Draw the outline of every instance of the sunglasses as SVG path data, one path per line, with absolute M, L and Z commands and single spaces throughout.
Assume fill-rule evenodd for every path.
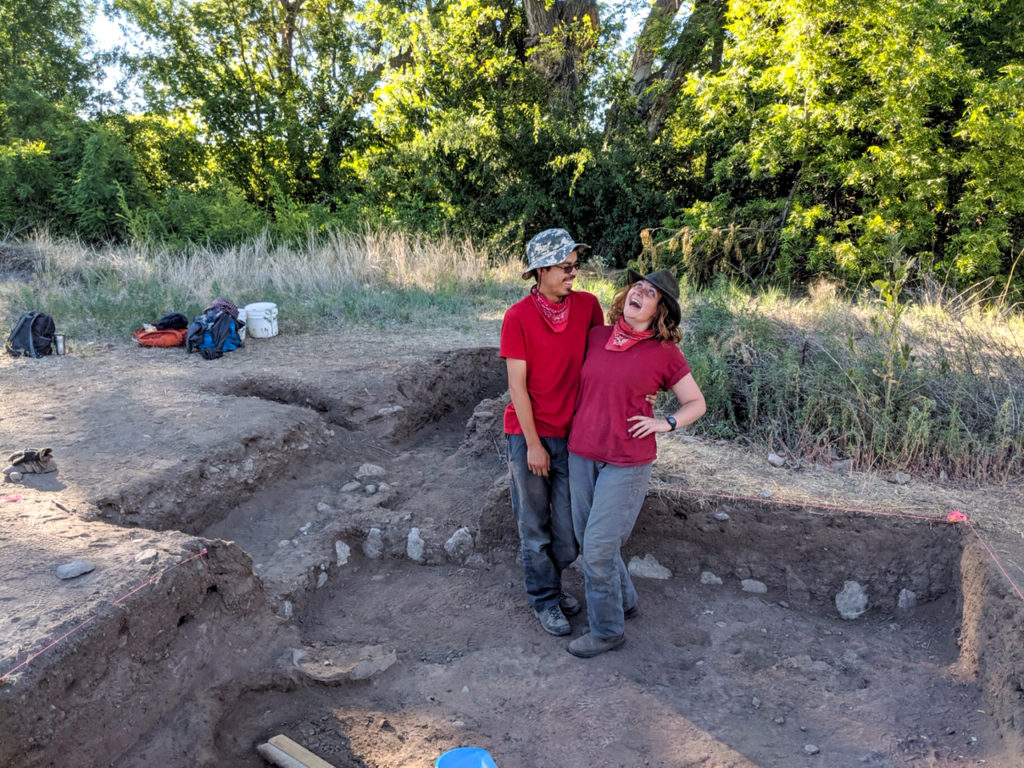
M 558 264 L 553 266 L 556 268 L 561 269 L 564 273 L 569 274 L 573 272 L 578 272 L 580 268 L 579 261 L 568 264 Z

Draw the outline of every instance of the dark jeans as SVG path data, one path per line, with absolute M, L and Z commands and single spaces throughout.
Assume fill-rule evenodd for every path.
M 550 457 L 549 475 L 545 478 L 534 474 L 528 469 L 526 441 L 522 435 L 512 434 L 507 436 L 507 451 L 511 480 L 511 498 L 518 525 L 524 569 L 526 590 L 533 607 L 538 610 L 557 604 L 561 590 L 561 573 L 577 558 L 578 550 L 573 530 L 569 491 L 567 439 L 542 437 L 541 440 Z

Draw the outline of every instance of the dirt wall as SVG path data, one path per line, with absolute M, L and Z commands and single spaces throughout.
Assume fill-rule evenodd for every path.
M 960 638 L 962 668 L 966 674 L 976 679 L 982 688 L 987 710 L 997 722 L 1000 734 L 1007 744 L 1008 752 L 1024 755 L 1024 632 L 1024 603 L 996 567 L 991 557 L 977 541 L 969 540 L 964 548 L 961 561 L 963 610 Z
M 27 666 L 22 674 L 0 685 L 0 766 L 71 768 L 110 763 L 159 721 L 174 704 L 258 668 L 268 668 L 288 643 L 290 632 L 269 612 L 259 580 L 252 574 L 250 557 L 233 545 L 211 541 L 206 555 L 165 573 L 157 583 L 143 589 L 117 605 L 108 601 L 97 606 L 88 624 Z M 188 544 L 197 552 L 203 542 Z M 200 755 L 202 745 L 192 745 Z
M 961 541 L 959 528 L 948 523 L 844 513 L 807 507 L 719 499 L 712 496 L 672 494 L 648 498 L 627 548 L 652 553 L 675 572 L 697 574 L 707 569 L 721 578 L 757 579 L 773 590 L 785 591 L 796 605 L 804 598 L 829 606 L 848 579 L 861 583 L 869 593 L 869 610 L 894 611 L 901 589 L 915 591 L 918 602 L 927 602 L 958 588 Z

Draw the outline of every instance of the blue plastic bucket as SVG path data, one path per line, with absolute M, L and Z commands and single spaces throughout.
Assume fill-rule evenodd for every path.
M 435 763 L 435 768 L 498 768 L 490 755 L 485 749 L 470 747 L 461 747 L 449 751 L 438 757 Z

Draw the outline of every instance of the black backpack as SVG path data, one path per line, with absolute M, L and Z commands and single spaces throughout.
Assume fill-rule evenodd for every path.
M 13 356 L 29 356 L 33 358 L 52 354 L 54 339 L 56 332 L 54 320 L 50 315 L 40 312 L 26 312 L 19 317 L 5 344 L 6 351 Z

